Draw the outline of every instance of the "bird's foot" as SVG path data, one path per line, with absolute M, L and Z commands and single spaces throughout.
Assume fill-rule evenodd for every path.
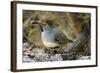
M 64 52 L 62 48 L 52 48 L 54 49 L 50 49 L 50 54 L 62 54 Z

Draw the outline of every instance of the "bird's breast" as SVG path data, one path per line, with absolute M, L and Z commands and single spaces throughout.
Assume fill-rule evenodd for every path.
M 51 48 L 57 47 L 59 45 L 56 43 L 45 41 L 43 41 L 43 43 L 46 47 Z
M 54 38 L 55 40 L 55 34 L 54 33 L 46 32 L 42 32 L 42 36 L 41 36 L 43 44 L 47 47 L 57 47 L 58 45 L 58 43 L 55 43 Z

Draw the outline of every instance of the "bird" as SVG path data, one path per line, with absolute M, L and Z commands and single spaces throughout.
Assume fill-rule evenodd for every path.
M 65 34 L 56 28 L 55 28 L 51 26 L 46 23 L 39 22 L 33 21 L 35 22 L 32 22 L 33 27 L 35 27 L 39 29 L 41 33 L 41 35 L 42 43 L 48 48 L 54 48 L 61 47 L 65 45 L 70 42 L 74 42 L 68 38 Z

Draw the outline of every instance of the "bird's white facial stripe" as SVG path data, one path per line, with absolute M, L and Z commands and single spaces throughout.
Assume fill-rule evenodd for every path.
M 43 44 L 47 47 L 57 47 L 59 45 L 56 43 L 54 43 L 43 41 Z

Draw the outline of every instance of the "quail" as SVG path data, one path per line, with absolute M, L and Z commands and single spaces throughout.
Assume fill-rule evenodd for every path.
M 49 25 L 45 23 L 37 22 L 33 22 L 32 25 L 39 28 L 41 32 L 41 36 L 42 42 L 45 46 L 49 48 L 53 48 L 60 47 L 65 45 L 69 42 L 74 42 L 72 40 L 68 39 L 68 38 L 64 33 L 60 31 L 56 28 L 52 27 Z

